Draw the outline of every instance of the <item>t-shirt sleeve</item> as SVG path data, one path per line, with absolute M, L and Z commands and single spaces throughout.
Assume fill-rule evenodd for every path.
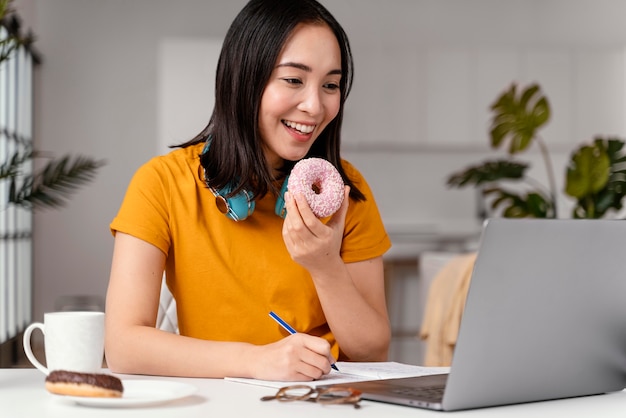
M 158 156 L 138 169 L 131 180 L 120 208 L 116 216 L 110 225 L 111 232 L 115 235 L 117 231 L 128 234 L 154 245 L 160 249 L 167 255 L 170 247 L 169 216 L 168 204 L 170 195 L 169 190 L 170 181 L 168 174 Z
M 346 173 L 365 196 L 366 201 L 356 201 L 351 199 L 347 215 L 341 252 L 342 259 L 347 263 L 361 261 L 381 256 L 391 247 L 391 241 L 386 231 L 373 194 L 364 177 L 352 166 L 344 161 L 344 167 Z

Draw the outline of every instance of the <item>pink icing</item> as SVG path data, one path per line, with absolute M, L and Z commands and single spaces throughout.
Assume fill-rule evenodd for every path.
M 344 198 L 344 184 L 340 174 L 334 166 L 329 162 L 321 158 L 308 158 L 299 161 L 293 168 L 289 177 L 288 184 L 288 190 L 292 193 L 299 193 L 304 195 L 312 211 L 317 217 L 321 218 L 329 216 L 333 214 L 338 210 L 342 203 Z

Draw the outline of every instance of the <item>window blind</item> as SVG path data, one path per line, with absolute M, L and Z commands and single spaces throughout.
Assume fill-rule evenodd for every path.
M 18 335 L 32 319 L 32 214 L 30 210 L 8 204 L 9 181 L 0 179 L 0 344 Z M 21 46 L 11 52 L 10 58 L 0 63 L 0 165 L 6 165 L 13 155 L 26 149 L 32 147 L 33 111 L 33 78 L 34 56 L 28 48 Z M 20 167 L 22 174 L 32 173 L 32 161 Z M 0 27 L 1 38 L 6 39 L 8 35 L 6 27 Z

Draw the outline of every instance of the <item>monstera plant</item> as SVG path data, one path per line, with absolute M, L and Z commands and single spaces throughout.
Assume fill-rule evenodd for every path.
M 13 151 L 7 152 L 5 148 L 0 156 L 0 182 L 8 182 L 8 195 L 0 197 L 0 211 L 6 207 L 2 200 L 6 199 L 6 204 L 11 204 L 30 209 L 40 207 L 58 207 L 63 205 L 71 193 L 79 186 L 93 179 L 99 167 L 103 165 L 104 161 L 93 159 L 89 157 L 65 155 L 54 159 L 51 154 L 36 150 L 17 134 L 8 130 L 5 126 L 0 126 L 0 139 L 14 143 Z M 0 71 L 6 71 L 6 67 L 2 65 L 5 61 L 11 60 L 18 48 L 31 48 L 34 39 L 31 34 L 25 35 L 20 35 L 20 21 L 10 8 L 11 0 L 0 0 L 0 23 L 5 30 L 0 31 Z M 35 171 L 26 168 L 33 165 L 35 159 L 42 161 L 42 167 Z
M 518 92 L 518 86 L 514 83 L 490 106 L 493 116 L 489 133 L 491 148 L 499 148 L 508 143 L 508 155 L 504 158 L 481 163 L 452 174 L 447 180 L 448 186 L 457 188 L 472 186 L 479 188 L 492 209 L 505 217 L 557 218 L 557 194 L 554 171 L 546 143 L 539 132 L 550 120 L 551 111 L 548 99 L 542 93 L 538 84 L 532 84 Z M 573 218 L 603 218 L 610 210 L 619 211 L 622 207 L 622 201 L 626 192 L 626 157 L 623 140 L 613 137 L 605 138 L 597 137 L 588 144 L 584 144 L 574 150 L 566 168 L 564 193 L 575 201 L 572 213 Z M 526 175 L 530 163 L 514 159 L 516 155 L 525 151 L 534 145 L 538 146 L 545 164 L 548 180 L 548 187 Z

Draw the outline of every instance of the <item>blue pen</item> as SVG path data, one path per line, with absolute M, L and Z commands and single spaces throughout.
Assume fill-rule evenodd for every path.
M 298 332 L 275 313 L 272 311 L 270 311 L 269 314 L 274 320 L 288 332 L 291 334 L 295 334 Z M 335 364 L 330 365 L 334 370 L 339 371 L 339 370 Z

